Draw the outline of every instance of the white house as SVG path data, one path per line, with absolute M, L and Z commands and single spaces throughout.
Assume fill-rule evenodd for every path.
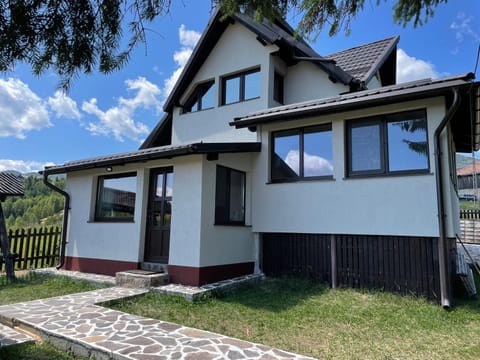
M 66 269 L 108 274 L 130 269 L 163 267 L 173 283 L 199 285 L 259 271 L 272 275 L 288 273 L 308 275 L 331 284 L 383 289 L 424 295 L 450 306 L 455 240 L 459 233 L 458 208 L 455 169 L 455 151 L 468 151 L 478 144 L 478 83 L 468 74 L 442 79 L 396 84 L 396 48 L 399 38 L 393 37 L 321 57 L 283 21 L 258 23 L 242 13 L 221 21 L 218 11 L 210 21 L 182 74 L 164 106 L 165 115 L 138 151 L 69 162 L 44 169 L 45 182 L 51 174 L 67 173 L 67 206 L 61 264 Z

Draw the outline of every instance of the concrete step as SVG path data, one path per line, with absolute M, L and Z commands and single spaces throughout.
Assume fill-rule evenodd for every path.
M 161 286 L 169 283 L 169 277 L 167 273 L 150 271 L 142 270 L 129 270 L 131 271 L 116 272 L 116 285 L 119 286 L 134 288 L 148 288 Z
M 142 262 L 140 266 L 141 269 L 144 270 L 148 271 L 159 272 L 168 273 L 168 264 L 159 263 L 149 262 Z
M 0 347 L 15 345 L 26 343 L 31 343 L 36 342 L 34 338 L 25 333 L 9 327 L 2 324 L 0 324 Z

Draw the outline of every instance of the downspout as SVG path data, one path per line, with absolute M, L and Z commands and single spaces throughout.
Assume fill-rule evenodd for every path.
M 439 262 L 440 287 L 441 303 L 444 309 L 449 309 L 452 305 L 450 295 L 451 297 L 451 285 L 449 279 L 449 271 L 446 271 L 449 267 L 447 251 L 448 253 L 446 237 L 445 210 L 443 188 L 442 165 L 442 159 L 440 137 L 442 132 L 460 106 L 461 99 L 457 88 L 453 89 L 454 98 L 452 104 L 447 111 L 439 126 L 436 129 L 434 135 L 435 157 L 436 178 L 437 198 L 439 232 L 438 250 Z
M 47 171 L 43 171 L 43 181 L 46 186 L 59 193 L 64 197 L 64 208 L 62 225 L 61 242 L 60 248 L 59 261 L 56 267 L 58 271 L 63 266 L 65 261 L 65 253 L 67 241 L 67 230 L 69 213 L 70 205 L 70 195 L 66 192 L 54 185 L 48 181 L 48 175 Z

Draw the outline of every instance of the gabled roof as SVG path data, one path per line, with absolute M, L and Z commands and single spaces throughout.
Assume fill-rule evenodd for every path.
M 244 14 L 236 14 L 227 18 L 222 20 L 222 15 L 220 11 L 216 10 L 203 33 L 179 78 L 164 105 L 164 112 L 170 112 L 186 89 L 195 75 L 203 64 L 228 25 L 237 21 L 256 34 L 260 42 L 277 45 L 280 49 L 278 54 L 292 62 L 297 62 L 301 60 L 308 60 L 313 62 L 323 69 L 334 81 L 338 81 L 346 85 L 350 85 L 355 80 L 353 76 L 339 67 L 330 59 L 323 58 L 317 53 L 303 40 L 295 37 L 293 29 L 284 21 L 278 21 L 270 22 L 266 20 L 259 22 Z
M 21 183 L 21 178 L 14 174 L 5 172 L 0 172 L 0 202 L 7 196 L 24 196 L 24 191 L 23 187 Z
M 452 122 L 452 130 L 455 136 L 455 143 L 459 152 L 466 152 L 471 151 L 471 145 L 473 141 L 477 151 L 480 143 L 480 111 L 477 97 L 479 97 L 480 82 L 472 82 L 475 76 L 471 73 L 462 75 L 434 80 L 428 79 L 362 91 L 311 101 L 297 103 L 268 109 L 248 114 L 229 123 L 237 128 L 254 127 L 261 124 L 283 121 L 297 120 L 301 118 L 307 118 L 327 114 L 337 113 L 370 107 L 390 104 L 437 96 L 447 96 L 451 101 L 452 90 L 456 88 L 461 90 L 461 95 L 464 99 Z M 467 97 L 472 97 L 474 109 L 469 108 L 470 104 Z M 475 112 L 473 124 L 470 123 L 471 112 Z M 471 135 L 473 132 L 473 140 Z
M 229 153 L 252 152 L 259 152 L 261 148 L 261 143 L 255 142 L 242 142 L 238 143 L 196 143 L 173 146 L 163 146 L 144 149 L 131 152 L 120 153 L 79 160 L 67 162 L 62 165 L 51 166 L 44 169 L 43 173 L 52 174 L 60 174 L 68 172 L 104 167 L 121 166 L 132 163 L 143 162 L 150 160 L 164 159 L 195 154 L 210 154 Z
M 144 140 L 139 149 L 141 150 L 153 147 L 163 146 L 170 145 L 171 143 L 172 119 L 172 114 L 166 113 L 151 132 L 148 137 Z
M 356 78 L 368 83 L 376 73 L 377 71 L 381 71 L 383 64 L 390 67 L 389 71 L 385 71 L 385 75 L 381 76 L 382 80 L 382 85 L 391 85 L 395 84 L 395 78 L 388 79 L 388 73 L 396 74 L 396 48 L 399 41 L 399 36 L 395 36 L 387 39 L 377 41 L 348 49 L 326 56 L 326 58 L 335 60 L 336 64 Z

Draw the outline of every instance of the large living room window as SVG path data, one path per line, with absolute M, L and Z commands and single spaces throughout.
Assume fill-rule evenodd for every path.
M 271 182 L 294 181 L 305 179 L 311 179 L 332 178 L 333 174 L 332 131 L 331 124 L 327 124 L 317 126 L 272 132 L 272 139 L 271 170 Z
M 347 136 L 348 176 L 367 175 L 382 175 L 400 173 L 428 172 L 429 167 L 427 125 L 426 114 L 424 110 L 416 110 L 407 112 L 385 115 L 364 119 L 351 120 L 347 122 Z
M 225 105 L 240 102 L 260 97 L 260 67 L 252 70 L 246 71 L 222 78 L 222 105 Z
M 133 221 L 134 216 L 136 192 L 136 173 L 127 173 L 125 174 L 102 176 L 98 177 L 97 198 L 95 212 L 95 221 L 126 222 Z
M 221 166 L 217 166 L 216 173 L 216 186 L 215 209 L 215 225 L 245 225 L 245 187 L 246 175 L 244 172 Z

